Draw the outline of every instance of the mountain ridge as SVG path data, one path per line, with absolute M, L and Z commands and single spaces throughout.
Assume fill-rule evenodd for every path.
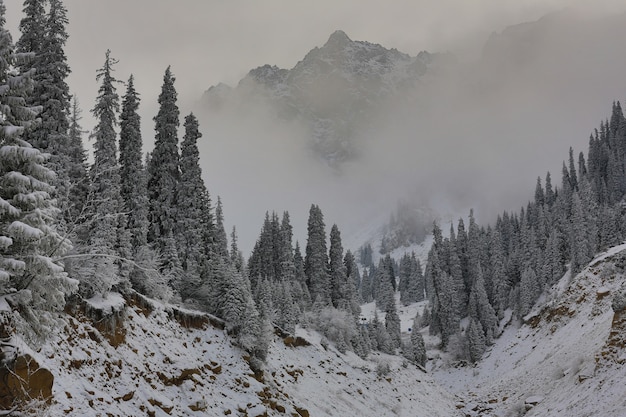
M 352 41 L 344 31 L 335 30 L 323 46 L 311 49 L 291 70 L 267 64 L 253 69 L 234 87 L 228 87 L 222 84 L 210 87 L 204 94 L 202 100 L 212 109 L 221 109 L 233 101 L 244 102 L 250 100 L 270 107 L 278 117 L 284 120 L 297 120 L 304 123 L 310 131 L 312 149 L 333 166 L 357 156 L 359 148 L 356 132 L 386 99 L 418 88 L 420 81 L 427 73 L 439 71 L 436 66 L 445 66 L 448 56 L 444 54 L 433 54 L 423 51 L 413 57 L 394 48 L 388 49 L 378 44 L 362 41 Z

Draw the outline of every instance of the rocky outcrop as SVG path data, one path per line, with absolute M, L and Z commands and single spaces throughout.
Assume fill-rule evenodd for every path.
M 0 407 L 6 410 L 16 407 L 34 400 L 42 400 L 49 402 L 52 397 L 52 387 L 54 382 L 54 378 L 51 372 L 47 369 L 41 367 L 34 358 L 28 354 L 18 356 L 14 361 L 0 368 Z
M 603 348 L 596 357 L 596 370 L 600 367 L 607 366 L 623 365 L 626 361 L 626 288 L 623 286 L 621 290 L 613 297 L 612 308 L 614 312 L 609 335 Z

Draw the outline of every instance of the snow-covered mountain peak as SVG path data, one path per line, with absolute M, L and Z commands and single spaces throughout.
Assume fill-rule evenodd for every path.
M 242 82 L 248 79 L 251 79 L 259 83 L 264 85 L 269 88 L 275 88 L 279 85 L 284 82 L 285 78 L 288 73 L 288 70 L 280 68 L 274 65 L 267 64 L 251 70 L 246 77 Z
M 363 41 L 353 41 L 342 31 L 338 30 L 334 32 L 324 46 L 320 48 L 315 48 L 307 54 L 305 58 L 296 65 L 292 72 L 297 74 L 305 68 L 311 73 L 317 75 L 333 73 L 356 82 L 361 78 L 376 78 L 380 80 L 383 75 L 410 63 L 416 59 L 394 49 L 387 49 L 381 45 Z
M 208 89 L 203 96 L 206 103 L 231 103 L 238 113 L 259 105 L 271 109 L 280 119 L 297 120 L 308 126 L 311 136 L 310 147 L 333 165 L 357 156 L 359 147 L 359 132 L 367 128 L 368 123 L 390 98 L 413 91 L 420 85 L 422 77 L 433 68 L 439 69 L 446 65 L 447 59 L 439 59 L 440 55 L 424 53 L 414 56 L 370 42 L 351 40 L 345 32 L 338 30 L 333 32 L 323 46 L 313 48 L 290 71 L 273 65 L 264 65 L 251 70 L 229 94 L 221 94 L 225 90 Z M 213 109 L 220 109 L 222 105 L 212 105 Z
M 352 42 L 352 41 L 344 31 L 340 30 L 335 30 L 330 36 L 328 40 L 324 46 L 326 48 L 342 48 Z

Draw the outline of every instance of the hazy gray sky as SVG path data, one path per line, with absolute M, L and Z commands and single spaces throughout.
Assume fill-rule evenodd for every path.
M 155 100 L 165 67 L 171 65 L 176 76 L 179 95 L 188 100 L 199 96 L 202 90 L 221 81 L 234 85 L 251 68 L 267 63 L 290 69 L 309 50 L 324 43 L 332 31 L 342 28 L 352 39 L 372 41 L 414 55 L 422 50 L 436 51 L 453 50 L 468 40 L 484 41 L 487 35 L 508 25 L 539 18 L 543 14 L 570 6 L 593 3 L 593 10 L 614 10 L 624 6 L 622 0 L 469 0 L 340 0 L 295 1 L 291 0 L 183 0 L 175 2 L 170 0 L 65 0 L 69 21 L 69 39 L 66 52 L 73 72 L 69 80 L 72 88 L 86 107 L 91 106 L 96 93 L 95 72 L 102 64 L 106 48 L 120 61 L 117 69 L 118 77 L 125 80 L 131 72 L 135 74 L 137 88 L 143 95 L 146 106 Z M 22 4 L 21 0 L 5 0 L 9 29 L 17 40 Z
M 146 151 L 152 148 L 153 122 L 164 70 L 170 64 L 175 75 L 182 116 L 198 107 L 197 102 L 205 89 L 220 82 L 234 85 L 251 69 L 264 64 L 273 64 L 290 69 L 313 47 L 323 45 L 334 30 L 342 29 L 354 40 L 366 40 L 413 55 L 422 50 L 434 52 L 453 51 L 467 58 L 478 54 L 489 34 L 512 24 L 536 20 L 547 13 L 574 6 L 595 14 L 626 10 L 624 0 L 404 0 L 318 0 L 314 1 L 274 0 L 255 1 L 233 0 L 66 0 L 70 36 L 66 49 L 72 72 L 69 83 L 85 111 L 84 128 L 93 127 L 87 111 L 93 106 L 98 86 L 95 79 L 96 70 L 102 65 L 107 48 L 118 61 L 116 76 L 125 81 L 132 72 L 142 99 L 141 110 Z M 378 166 L 378 157 L 386 152 L 385 147 L 370 155 L 368 168 L 359 168 L 339 181 L 287 140 L 293 132 L 275 126 L 267 127 L 274 135 L 270 146 L 248 148 L 251 134 L 242 128 L 235 136 L 213 141 L 220 131 L 201 126 L 207 141 L 203 148 L 212 155 L 202 155 L 206 182 L 212 195 L 223 195 L 227 224 L 236 223 L 246 251 L 250 249 L 259 231 L 265 210 L 290 210 L 301 239 L 309 204 L 319 202 L 327 217 L 327 225 L 355 219 L 341 205 L 363 206 L 381 201 L 370 189 L 361 187 L 364 169 L 370 170 L 372 186 L 380 190 L 416 179 L 423 185 L 435 178 L 441 161 L 447 154 L 446 146 L 435 144 L 431 150 L 409 148 L 407 139 L 417 127 L 395 128 L 393 155 L 401 155 L 402 165 L 389 154 L 382 159 L 388 162 Z M 500 122 L 489 131 L 467 131 L 468 127 L 489 120 L 489 112 L 503 107 L 498 105 L 470 112 L 481 116 L 476 119 L 467 116 L 449 131 L 491 144 L 508 135 L 511 141 L 500 143 L 484 158 L 471 153 L 455 161 L 457 165 L 441 186 L 458 195 L 469 189 L 456 179 L 471 176 L 488 187 L 509 164 L 504 156 L 514 152 L 517 160 L 531 158 L 540 171 L 525 172 L 504 188 L 502 201 L 510 202 L 531 191 L 534 178 L 566 156 L 567 148 L 561 142 L 545 149 L 551 153 L 559 152 L 550 159 L 538 154 L 534 146 L 520 147 L 534 127 L 519 128 L 520 110 L 529 112 L 529 123 L 537 123 L 538 136 L 529 142 L 535 145 L 544 141 L 547 133 L 564 134 L 548 126 L 575 118 L 585 126 L 573 126 L 569 134 L 578 129 L 586 129 L 575 139 L 580 144 L 610 108 L 610 101 L 619 98 L 606 93 L 606 107 L 591 114 L 592 123 L 577 117 L 574 110 L 589 116 L 588 109 L 547 109 L 544 116 L 536 109 L 534 92 L 522 91 L 529 103 L 505 109 Z M 22 0 L 5 0 L 8 27 L 17 41 Z M 275 150 L 290 158 L 258 157 L 260 152 Z M 435 128 L 436 116 L 427 132 L 437 138 L 447 135 Z M 255 154 L 255 159 L 242 155 L 242 149 Z M 414 154 L 426 156 L 417 163 Z M 419 166 L 414 171 L 400 166 Z M 275 180 L 278 186 L 263 187 Z M 499 199 L 492 194 L 483 199 Z M 561 182 L 558 172 L 554 183 Z M 468 152 L 470 144 L 461 145 Z

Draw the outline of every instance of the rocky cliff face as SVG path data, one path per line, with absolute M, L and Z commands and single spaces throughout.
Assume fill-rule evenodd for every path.
M 369 42 L 351 40 L 343 31 L 334 31 L 323 46 L 314 48 L 290 70 L 267 65 L 251 70 L 236 88 L 231 88 L 222 84 L 208 89 L 203 99 L 215 110 L 231 104 L 240 108 L 243 102 L 247 106 L 262 105 L 271 107 L 275 115 L 285 120 L 299 120 L 307 126 L 311 137 L 311 147 L 331 164 L 335 164 L 358 155 L 357 130 L 366 127 L 369 119 L 387 100 L 415 91 L 429 74 L 436 74 L 451 61 L 451 56 L 424 52 L 413 56 Z

